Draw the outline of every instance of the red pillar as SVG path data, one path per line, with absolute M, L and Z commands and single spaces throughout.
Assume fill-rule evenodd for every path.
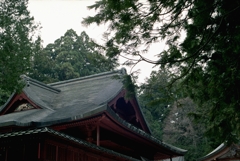
M 99 143 L 100 137 L 100 129 L 98 124 L 97 126 L 97 146 L 100 146 L 100 141 Z

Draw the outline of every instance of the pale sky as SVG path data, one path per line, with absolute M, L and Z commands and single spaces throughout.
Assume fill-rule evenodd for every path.
M 96 40 L 100 39 L 103 29 L 99 29 L 100 27 L 92 25 L 87 28 L 82 26 L 81 23 L 84 17 L 94 14 L 94 11 L 88 10 L 86 7 L 94 3 L 95 0 L 29 0 L 29 4 L 28 7 L 30 11 L 32 16 L 34 16 L 36 22 L 40 22 L 42 27 L 41 32 L 41 36 L 44 41 L 43 44 L 45 46 L 50 43 L 52 43 L 57 39 L 64 35 L 65 32 L 69 29 L 74 29 L 79 35 L 82 31 L 86 31 L 88 35 Z
M 90 15 L 94 15 L 94 11 L 86 9 L 88 5 L 94 4 L 95 0 L 29 0 L 28 8 L 32 16 L 34 16 L 36 22 L 40 23 L 42 27 L 40 34 L 43 41 L 43 45 L 45 46 L 50 43 L 52 43 L 57 39 L 64 35 L 64 34 L 68 29 L 72 29 L 77 32 L 78 36 L 84 30 L 89 36 L 91 38 L 99 43 L 103 42 L 101 36 L 105 28 L 104 26 L 98 27 L 100 26 L 92 25 L 86 28 L 81 25 L 82 18 Z M 152 65 L 145 63 L 139 63 L 133 70 L 141 69 L 141 72 L 139 76 L 138 83 L 144 82 L 144 79 L 150 75 L 152 69 Z M 125 67 L 129 74 L 130 70 L 128 67 Z M 154 49 L 151 50 L 154 51 Z

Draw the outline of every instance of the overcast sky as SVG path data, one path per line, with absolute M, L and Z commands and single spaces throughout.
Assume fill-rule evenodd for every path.
M 83 18 L 89 15 L 94 15 L 94 11 L 87 9 L 87 6 L 94 4 L 95 0 L 29 0 L 29 4 L 28 7 L 30 11 L 32 16 L 34 16 L 36 22 L 40 23 L 42 27 L 40 34 L 43 41 L 43 45 L 45 46 L 50 43 L 52 43 L 57 39 L 64 35 L 64 34 L 68 29 L 72 29 L 76 31 L 78 35 L 83 31 L 84 31 L 92 38 L 99 43 L 102 43 L 101 36 L 105 28 L 104 26 L 98 27 L 100 26 L 92 25 L 86 28 L 81 25 Z M 139 63 L 133 70 L 141 69 L 141 73 L 139 76 L 139 82 L 143 82 L 146 76 L 147 78 L 152 71 L 152 66 L 147 63 Z M 127 68 L 129 74 L 129 68 Z
M 29 5 L 28 7 L 30 11 L 32 16 L 34 16 L 36 22 L 40 22 L 42 27 L 41 32 L 41 36 L 44 41 L 43 45 L 45 46 L 50 43 L 52 43 L 57 39 L 64 35 L 65 32 L 69 29 L 74 29 L 79 35 L 82 31 L 86 31 L 88 35 L 96 40 L 100 39 L 103 29 L 99 29 L 99 26 L 92 25 L 87 28 L 82 26 L 81 23 L 84 17 L 94 14 L 94 11 L 88 10 L 86 7 L 94 3 L 95 0 L 29 0 Z

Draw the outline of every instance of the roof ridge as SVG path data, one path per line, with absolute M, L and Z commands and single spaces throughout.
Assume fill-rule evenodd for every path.
M 21 75 L 21 77 L 25 82 L 27 87 L 31 85 L 29 84 L 33 84 L 35 85 L 43 88 L 53 92 L 57 93 L 61 92 L 61 90 L 53 87 L 47 84 L 41 82 L 35 79 L 29 77 L 25 75 Z
M 116 70 L 105 72 L 99 73 L 87 76 L 76 78 L 63 81 L 61 81 L 53 83 L 47 84 L 50 86 L 60 85 L 62 84 L 74 82 L 82 80 L 85 80 L 98 77 L 102 76 L 109 75 L 113 74 L 118 73 L 122 75 L 126 75 L 126 73 L 127 73 L 125 68 L 120 68 L 122 69 Z

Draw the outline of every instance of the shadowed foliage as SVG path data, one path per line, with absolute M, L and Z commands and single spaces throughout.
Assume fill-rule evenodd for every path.
M 107 56 L 116 57 L 125 54 L 137 57 L 135 62 L 144 61 L 167 68 L 172 71 L 171 84 L 177 80 L 182 80 L 182 85 L 187 91 L 188 96 L 193 99 L 199 109 L 192 115 L 200 122 L 205 123 L 206 131 L 207 136 L 214 136 L 218 141 L 222 141 L 236 142 L 240 137 L 240 125 L 239 121 L 240 115 L 239 108 L 240 110 L 240 88 L 239 84 L 240 80 L 240 49 L 239 45 L 240 39 L 240 20 L 237 15 L 240 15 L 240 0 L 234 0 L 168 0 L 164 1 L 160 0 L 148 0 L 144 1 L 136 0 L 102 0 L 94 2 L 96 3 L 88 8 L 97 10 L 95 16 L 90 16 L 84 19 L 83 24 L 88 25 L 93 23 L 100 24 L 104 23 L 108 25 L 108 29 L 104 35 L 106 39 Z M 149 46 L 154 43 L 158 43 L 162 40 L 166 41 L 167 48 L 163 51 L 155 51 L 158 56 L 155 60 L 148 60 L 144 54 L 147 53 Z M 185 36 L 181 35 L 185 32 Z

